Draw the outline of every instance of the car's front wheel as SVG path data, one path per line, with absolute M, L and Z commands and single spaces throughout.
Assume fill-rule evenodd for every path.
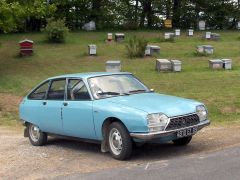
M 173 143 L 178 146 L 183 146 L 189 144 L 192 138 L 192 136 L 187 137 L 181 138 L 174 140 L 173 139 Z
M 44 145 L 47 141 L 47 134 L 41 131 L 36 125 L 30 124 L 27 126 L 29 141 L 30 139 L 31 144 L 35 146 L 40 146 Z
M 111 154 L 115 159 L 122 160 L 128 159 L 131 155 L 132 151 L 132 141 L 127 129 L 120 123 L 118 122 L 114 122 L 109 126 L 108 131 L 108 143 L 109 149 Z

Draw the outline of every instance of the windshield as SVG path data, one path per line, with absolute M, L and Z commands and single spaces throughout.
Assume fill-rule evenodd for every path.
M 130 74 L 124 74 L 122 75 L 112 75 L 106 76 L 94 77 L 89 79 L 89 84 L 92 92 L 95 99 L 100 99 L 114 96 L 127 95 L 138 93 L 150 92 L 148 91 L 150 90 L 137 79 L 132 75 Z

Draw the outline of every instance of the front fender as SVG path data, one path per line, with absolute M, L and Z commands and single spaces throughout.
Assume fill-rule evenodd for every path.
M 102 100 L 95 100 L 93 104 L 93 114 L 95 127 L 96 135 L 98 140 L 102 140 L 102 126 L 104 122 L 107 118 L 112 117 L 119 119 L 126 127 L 130 133 L 133 132 L 146 132 L 148 131 L 147 126 L 146 115 L 147 117 L 147 112 L 133 108 L 117 104 L 110 102 L 105 99 L 100 99 Z

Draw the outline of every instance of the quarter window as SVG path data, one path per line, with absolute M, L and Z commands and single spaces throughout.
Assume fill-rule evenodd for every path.
M 28 96 L 29 99 L 36 100 L 41 100 L 45 99 L 46 93 L 48 89 L 49 85 L 49 81 L 46 82 L 41 85 Z
M 50 100 L 64 100 L 65 85 L 66 81 L 65 79 L 60 79 L 62 80 L 56 80 L 52 81 L 50 88 L 48 92 L 48 94 L 47 99 Z
M 83 81 L 78 79 L 70 79 L 68 83 L 67 94 L 68 101 L 69 100 L 90 100 L 90 96 L 86 87 Z

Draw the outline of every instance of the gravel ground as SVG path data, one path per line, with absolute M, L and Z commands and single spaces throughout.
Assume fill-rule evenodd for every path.
M 238 133 L 240 129 L 240 124 L 235 124 L 230 126 L 226 125 L 222 126 L 211 126 L 204 129 L 194 136 L 193 140 L 187 147 L 175 147 L 172 143 L 160 144 L 149 144 L 139 147 L 134 150 L 132 159 L 128 161 L 119 161 L 112 159 L 108 153 L 100 153 L 100 145 L 62 139 L 56 138 L 51 138 L 46 146 L 40 147 L 35 147 L 30 144 L 27 138 L 23 137 L 22 129 L 19 129 L 0 126 L 0 175 L 1 179 L 38 179 L 53 178 L 59 176 L 70 174 L 92 172 L 100 171 L 104 169 L 108 169 L 120 167 L 132 167 L 152 162 L 169 160 L 171 158 L 188 155 L 203 153 L 207 151 L 214 151 L 239 144 L 240 140 L 240 134 Z

